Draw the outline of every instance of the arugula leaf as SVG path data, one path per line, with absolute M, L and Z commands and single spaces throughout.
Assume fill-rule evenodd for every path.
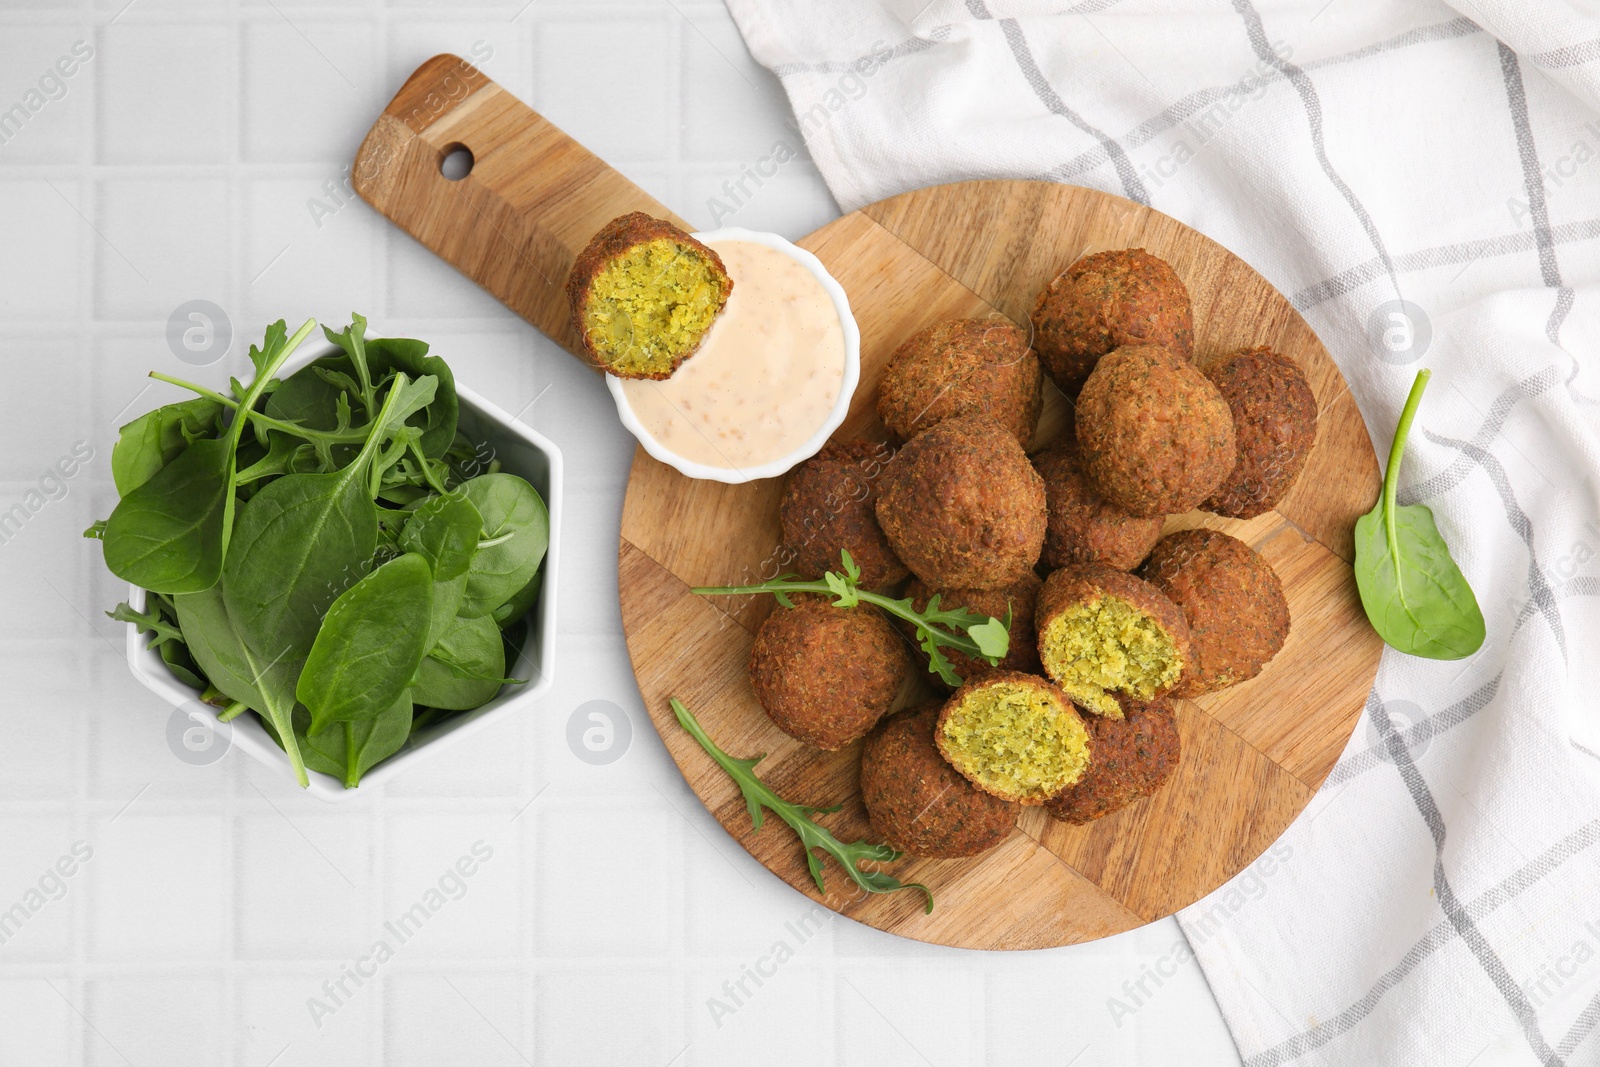
M 1009 650 L 1010 611 L 1004 621 L 965 608 L 943 609 L 938 594 L 934 594 L 920 613 L 911 598 L 897 599 L 858 588 L 860 572 L 847 551 L 841 551 L 842 572 L 827 571 L 821 580 L 805 580 L 787 573 L 765 582 L 739 587 L 694 587 L 691 592 L 701 595 L 742 595 L 771 593 L 785 609 L 793 606 L 789 593 L 817 593 L 834 596 L 835 607 L 854 608 L 864 601 L 914 625 L 919 645 L 928 655 L 930 672 L 938 675 L 947 684 L 955 688 L 963 682 L 941 650 L 946 647 L 997 666 Z
M 886 893 L 906 889 L 920 889 L 926 897 L 925 914 L 933 911 L 933 896 L 926 886 L 916 883 L 904 883 L 882 871 L 864 871 L 859 867 L 862 862 L 893 862 L 903 855 L 886 844 L 858 841 L 847 844 L 841 842 L 829 831 L 815 822 L 811 815 L 838 811 L 840 806 L 821 808 L 789 802 L 776 794 L 753 771 L 766 754 L 747 759 L 732 758 L 712 741 L 694 717 L 678 699 L 672 698 L 669 703 L 679 723 L 738 784 L 745 799 L 755 832 L 763 826 L 763 808 L 770 810 L 795 831 L 804 847 L 809 870 L 820 892 L 826 894 L 822 860 L 814 850 L 819 849 L 835 858 L 855 884 L 872 893 Z
M 1473 590 L 1452 557 L 1426 505 L 1396 505 L 1397 484 L 1407 437 L 1431 372 L 1425 368 L 1418 373 L 1400 417 L 1388 461 L 1382 494 L 1377 505 L 1355 524 L 1355 575 L 1362 603 L 1371 624 L 1386 643 L 1401 652 L 1427 658 L 1450 660 L 1468 657 L 1480 648 L 1486 636 L 1485 622 Z

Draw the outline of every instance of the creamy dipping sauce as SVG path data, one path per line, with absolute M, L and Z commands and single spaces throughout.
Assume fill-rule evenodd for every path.
M 776 461 L 800 448 L 828 420 L 842 389 L 846 352 L 843 327 L 832 299 L 812 272 L 779 250 L 746 240 L 711 241 L 735 285 L 721 314 L 707 332 L 701 347 L 666 380 L 623 379 L 621 389 L 636 418 L 652 438 L 679 457 L 713 468 L 742 469 Z

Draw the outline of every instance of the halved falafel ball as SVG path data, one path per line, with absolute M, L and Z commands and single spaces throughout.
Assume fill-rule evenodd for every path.
M 1090 484 L 1083 470 L 1081 455 L 1074 439 L 1068 438 L 1032 456 L 1033 464 L 1044 480 L 1049 518 L 1041 563 L 1052 569 L 1079 563 L 1101 563 L 1119 570 L 1131 570 L 1142 562 L 1160 536 L 1164 517 L 1137 518 L 1104 499 Z
M 1194 667 L 1174 691 L 1175 695 L 1192 696 L 1213 691 L 1255 677 L 1282 647 L 1290 630 L 1290 613 L 1279 578 L 1269 563 L 1241 540 L 1219 531 L 1195 529 L 1171 534 L 1158 542 L 1139 574 L 1162 592 L 1182 610 L 1191 634 Z
M 892 548 L 916 575 L 933 588 L 999 589 L 1022 578 L 1037 562 L 1045 535 L 1046 513 L 1044 484 L 1014 436 L 994 418 L 979 414 L 948 418 L 911 439 L 889 463 L 882 478 L 875 512 Z
M 1023 330 L 1006 320 L 958 319 L 939 322 L 908 338 L 893 354 L 880 385 L 877 413 L 896 438 L 904 441 L 948 417 L 978 413 L 990 415 L 1008 429 L 1025 449 L 1031 444 L 1043 404 L 1042 370 Z
M 699 346 L 707 330 L 725 305 L 734 285 L 717 253 L 672 223 L 636 211 L 609 221 L 578 255 L 568 279 L 567 293 L 582 358 L 607 373 L 626 378 L 667 379 Z
M 957 858 L 975 856 L 1001 843 L 1016 825 L 1018 806 L 975 787 L 943 758 L 933 738 L 942 706 L 933 702 L 887 716 L 870 734 L 863 749 L 860 771 L 861 793 L 873 831 L 896 850 L 923 858 Z
M 1238 518 L 1253 518 L 1275 507 L 1294 485 L 1315 443 L 1318 413 L 1316 397 L 1296 361 L 1265 346 L 1257 346 L 1201 363 L 1201 370 L 1217 387 L 1232 412 L 1238 456 L 1232 472 L 1200 507 L 1215 513 Z
M 1171 265 L 1139 248 L 1096 252 L 1072 263 L 1040 292 L 1032 315 L 1035 348 L 1047 372 L 1069 398 L 1075 397 L 1102 356 L 1127 344 L 1154 344 L 1169 348 L 1175 355 L 1187 359 L 1193 354 L 1192 304 L 1186 287 Z
M 1080 779 L 1091 759 L 1089 732 L 1066 694 L 1043 678 L 1019 672 L 994 672 L 963 683 L 942 707 L 934 736 L 941 755 L 965 778 L 984 792 L 1024 805 L 1039 805 Z
M 826 751 L 837 750 L 865 735 L 889 709 L 915 667 L 902 639 L 877 610 L 864 605 L 853 608 L 834 607 L 826 598 L 795 598 L 793 608 L 776 608 L 758 630 L 751 652 L 749 674 L 755 695 L 775 725 L 794 738 Z
M 1098 564 L 1067 566 L 1048 575 L 1041 592 L 1036 617 L 1043 670 L 1077 703 L 1091 712 L 1116 718 L 1124 713 L 1115 695 L 1121 693 L 1146 702 L 1172 691 L 1189 669 L 1193 657 L 1189 628 L 1181 610 L 1157 588 L 1136 576 Z
M 1163 699 L 1145 704 L 1122 698 L 1124 718 L 1090 716 L 1087 722 L 1093 755 L 1085 775 L 1046 804 L 1047 813 L 1058 820 L 1081 825 L 1105 816 L 1157 791 L 1169 778 L 1180 760 L 1180 739 L 1171 705 Z
M 954 671 L 965 681 L 994 670 L 1033 672 L 1039 667 L 1034 619 L 1037 598 L 1043 582 L 1034 572 L 1030 571 L 1009 586 L 991 590 L 963 589 L 931 589 L 919 579 L 913 578 L 904 591 L 919 612 L 925 610 L 932 595 L 939 594 L 941 610 L 963 607 L 1004 621 L 1008 611 L 1012 614 L 1007 655 L 996 666 L 949 649 L 942 650 Z M 916 646 L 913 626 L 902 622 L 899 627 Z M 946 684 L 935 674 L 928 674 L 931 681 L 942 686 Z M 926 663 L 926 655 L 918 645 L 916 654 Z
M 900 582 L 911 573 L 894 553 L 878 522 L 875 510 L 879 481 L 894 449 L 885 444 L 867 441 L 826 444 L 819 453 L 793 469 L 786 481 L 779 513 L 785 544 L 793 552 L 792 569 L 802 577 L 818 580 L 825 571 L 842 569 L 841 550 L 847 550 L 861 571 L 860 586 L 874 591 Z
M 1104 498 L 1135 517 L 1150 518 L 1189 511 L 1213 493 L 1233 469 L 1236 458 L 1235 432 L 1231 410 L 1213 383 L 1189 361 L 1153 345 L 1122 347 L 1102 358 L 1077 399 L 1076 435 L 1089 481 Z

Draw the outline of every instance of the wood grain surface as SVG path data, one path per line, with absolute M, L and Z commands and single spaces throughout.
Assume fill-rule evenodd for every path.
M 854 919 L 910 938 L 989 950 L 1045 947 L 1092 940 L 1163 917 L 1207 895 L 1260 855 L 1304 808 L 1346 743 L 1375 675 L 1381 644 L 1364 619 L 1351 570 L 1351 524 L 1375 502 L 1381 479 L 1368 435 L 1338 369 L 1304 321 L 1262 277 L 1220 245 L 1154 210 L 1099 191 L 1046 183 L 988 180 L 916 190 L 842 217 L 801 240 L 844 286 L 861 329 L 862 378 L 839 439 L 886 437 L 875 413 L 878 382 L 894 346 L 923 326 L 954 316 L 1002 316 L 1025 326 L 1036 292 L 1083 253 L 1140 246 L 1172 263 L 1193 296 L 1197 355 L 1266 343 L 1298 360 L 1320 402 L 1318 443 L 1297 486 L 1275 511 L 1245 522 L 1197 512 L 1168 519 L 1168 530 L 1202 525 L 1228 531 L 1260 550 L 1282 578 L 1294 623 L 1286 646 L 1257 679 L 1177 705 L 1184 754 L 1174 778 L 1158 794 L 1086 826 L 1065 825 L 1030 807 L 1005 843 L 980 858 L 950 861 L 900 860 L 891 873 L 930 885 L 938 904 L 930 916 L 915 893 L 864 897 L 829 860 L 826 895 L 817 893 L 795 838 L 773 820 L 757 835 L 736 786 L 676 724 L 666 700 L 682 698 L 724 750 L 741 757 L 767 753 L 758 771 L 782 796 L 843 810 L 820 819 L 843 840 L 872 836 L 856 788 L 860 745 L 822 754 L 789 738 L 770 723 L 751 692 L 745 669 L 754 631 L 772 608 L 771 598 L 707 599 L 688 593 L 691 586 L 745 583 L 776 573 L 780 561 L 779 479 L 739 485 L 694 481 L 636 451 L 622 517 L 618 576 L 623 626 L 643 702 L 690 786 L 733 838 L 797 890 Z M 606 220 L 633 209 L 675 219 L 670 212 L 461 59 L 441 55 L 418 69 L 373 128 L 355 162 L 356 189 L 376 208 L 543 331 L 572 347 L 562 285 L 577 251 Z M 1051 388 L 1036 445 L 1051 441 L 1065 423 L 1066 401 Z M 475 155 L 471 174 L 454 183 L 439 176 L 440 160 L 459 145 Z

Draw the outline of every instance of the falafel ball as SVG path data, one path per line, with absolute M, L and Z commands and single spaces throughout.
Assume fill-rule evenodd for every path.
M 1316 397 L 1296 361 L 1265 346 L 1257 346 L 1201 363 L 1201 370 L 1216 386 L 1231 410 L 1235 426 L 1237 457 L 1233 471 L 1200 507 L 1218 514 L 1240 518 L 1253 518 L 1275 507 L 1295 484 L 1315 443 L 1318 413 Z
M 951 766 L 981 791 L 1024 805 L 1039 805 L 1080 779 L 1092 759 L 1088 729 L 1067 695 L 1044 678 L 1019 672 L 993 672 L 965 682 L 942 706 L 934 735 L 938 749 Z
M 1037 598 L 1043 583 L 1036 573 L 1029 571 L 1013 584 L 994 590 L 958 589 L 931 589 L 919 579 L 912 579 L 904 591 L 904 596 L 911 598 L 917 611 L 924 611 L 932 595 L 939 594 L 941 611 L 963 607 L 1004 621 L 1008 610 L 1011 614 L 1008 651 L 999 664 L 992 666 L 987 662 L 947 648 L 942 650 L 951 667 L 964 681 L 993 670 L 1035 672 L 1039 666 L 1034 618 Z M 905 622 L 900 627 L 915 646 L 914 627 Z M 938 675 L 930 673 L 929 678 L 940 686 L 946 685 Z M 927 656 L 918 645 L 917 654 L 926 663 Z
M 1189 511 L 1212 494 L 1230 474 L 1236 462 L 1235 428 L 1229 406 L 1213 383 L 1189 361 L 1156 346 L 1142 345 L 1122 347 L 1102 358 L 1079 395 L 1076 413 L 1076 434 L 1087 476 L 1101 496 L 1135 517 L 1150 518 Z
M 1031 457 L 1045 484 L 1048 511 L 1047 534 L 1040 562 L 1052 569 L 1079 563 L 1101 563 L 1119 570 L 1131 570 L 1142 561 L 1159 538 L 1164 521 L 1163 517 L 1137 518 L 1101 497 L 1084 474 L 1081 456 L 1075 441 L 1069 437 Z
M 841 550 L 847 550 L 861 572 L 859 581 L 862 588 L 878 590 L 902 581 L 910 572 L 889 546 L 875 514 L 879 479 L 894 450 L 888 445 L 867 441 L 826 444 L 819 453 L 796 467 L 788 476 L 780 506 L 780 521 L 786 546 L 793 552 L 792 569 L 802 577 L 815 579 L 842 566 Z
M 1115 694 L 1124 694 L 1146 703 L 1173 690 L 1190 670 L 1193 656 L 1189 627 L 1181 610 L 1159 589 L 1136 576 L 1098 564 L 1084 564 L 1058 569 L 1045 580 L 1036 611 L 1040 657 L 1045 671 L 1076 703 L 1092 712 L 1116 718 L 1124 714 Z
M 718 253 L 672 223 L 638 211 L 616 217 L 599 230 L 577 257 L 567 281 L 567 296 L 581 359 L 610 374 L 626 378 L 666 379 L 697 350 L 715 318 L 721 313 L 734 286 Z
M 1172 774 L 1180 760 L 1180 739 L 1171 705 L 1163 699 L 1144 704 L 1122 698 L 1124 718 L 1091 716 L 1088 721 L 1093 757 L 1083 778 L 1046 803 L 1046 813 L 1059 820 L 1076 824 L 1088 823 L 1156 792 Z
M 1220 531 L 1196 529 L 1173 533 L 1158 542 L 1139 574 L 1179 606 L 1189 626 L 1196 665 L 1173 693 L 1193 697 L 1255 677 L 1282 647 L 1290 630 L 1290 613 L 1278 576 L 1268 562 L 1242 541 Z
M 863 605 L 853 608 L 834 607 L 826 598 L 795 598 L 793 608 L 776 608 L 758 630 L 750 655 L 749 673 L 754 694 L 776 726 L 794 738 L 826 751 L 837 750 L 865 735 L 889 709 L 915 667 L 901 637 L 876 609 Z
M 1164 346 L 1183 359 L 1193 356 L 1193 320 L 1191 300 L 1185 285 L 1169 264 L 1139 248 L 1097 252 L 1083 257 L 1068 266 L 1040 292 L 1032 315 L 1035 348 L 1049 375 L 1068 398 L 1076 397 L 1101 356 L 1127 344 L 1152 344 Z
M 1026 333 L 1007 320 L 958 319 L 939 322 L 915 334 L 893 353 L 880 386 L 877 413 L 898 440 L 906 440 L 948 417 L 978 413 L 990 415 L 1008 429 L 1025 449 L 1032 443 L 1043 402 L 1042 369 L 1036 355 L 1030 350 Z
M 1022 578 L 1037 562 L 1045 536 L 1046 512 L 1044 484 L 1014 436 L 1001 424 L 987 415 L 976 414 L 948 418 L 911 439 L 889 463 L 881 479 L 876 514 L 893 550 L 919 578 L 934 588 L 1000 589 Z
M 952 767 L 940 753 L 933 737 L 942 706 L 931 702 L 890 715 L 872 731 L 863 749 L 860 770 L 860 791 L 874 832 L 896 850 L 915 856 L 930 858 L 959 858 L 977 855 L 1002 842 L 1016 825 L 1018 806 L 978 789 Z

